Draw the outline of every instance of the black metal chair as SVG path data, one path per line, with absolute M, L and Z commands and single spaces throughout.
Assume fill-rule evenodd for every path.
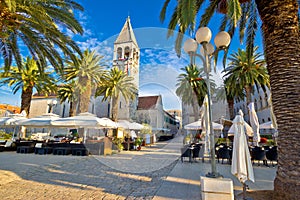
M 193 149 L 192 150 L 192 157 L 194 161 L 196 158 L 199 158 L 199 155 L 201 147 L 200 145 L 195 145 Z
M 266 156 L 267 160 L 271 161 L 273 168 L 274 166 L 274 161 L 278 162 L 278 157 L 277 146 L 273 146 L 273 147 L 269 149 L 266 153 Z
M 226 159 L 227 159 L 227 162 L 230 163 L 231 161 L 230 149 L 228 147 L 224 146 L 220 148 L 217 150 L 217 156 L 218 162 L 219 164 L 219 159 L 222 159 L 222 163 L 223 165 L 223 160 Z
M 258 166 L 260 166 L 260 161 L 263 161 L 263 164 L 267 166 L 266 150 L 265 152 L 264 148 L 256 146 L 257 147 L 254 147 L 251 151 L 251 156 L 252 162 L 253 164 L 256 159 L 258 162 Z
M 189 158 L 189 162 L 191 162 L 192 154 L 192 150 L 188 147 L 185 147 L 181 148 L 181 162 L 183 162 L 185 157 L 188 157 Z

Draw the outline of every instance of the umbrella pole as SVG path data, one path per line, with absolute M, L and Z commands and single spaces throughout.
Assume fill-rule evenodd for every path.
M 244 181 L 243 186 L 243 200 L 252 200 L 252 198 L 247 198 L 246 195 L 246 191 L 248 187 Z

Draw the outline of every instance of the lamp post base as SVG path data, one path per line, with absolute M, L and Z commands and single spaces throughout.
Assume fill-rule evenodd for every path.
M 205 176 L 209 178 L 223 178 L 223 176 L 217 172 L 208 172 Z

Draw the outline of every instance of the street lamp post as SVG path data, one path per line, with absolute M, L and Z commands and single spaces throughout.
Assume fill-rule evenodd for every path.
M 57 100 L 49 100 L 47 101 L 48 107 L 48 113 L 52 113 L 52 109 L 54 105 L 55 106 L 57 104 Z
M 210 85 L 210 77 L 209 79 L 211 68 L 211 59 L 219 50 L 223 50 L 228 47 L 231 39 L 229 34 L 224 31 L 219 32 L 216 36 L 214 40 L 216 46 L 216 50 L 215 52 L 214 47 L 210 42 L 212 35 L 211 30 L 207 27 L 202 27 L 197 30 L 196 35 L 196 40 L 192 39 L 187 39 L 183 45 L 184 51 L 190 55 L 190 59 L 191 64 L 195 64 L 195 57 L 199 57 L 203 62 L 206 75 L 207 94 L 208 100 L 209 119 L 210 137 L 210 141 L 211 171 L 205 176 L 215 178 L 222 176 L 217 172 L 216 167 L 215 151 L 214 132 L 212 122 L 211 98 Z M 199 43 L 201 45 L 200 52 L 202 54 L 196 54 Z

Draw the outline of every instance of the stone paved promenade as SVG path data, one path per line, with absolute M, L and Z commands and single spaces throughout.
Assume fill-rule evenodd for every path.
M 193 163 L 186 162 L 182 163 L 179 158 L 182 144 L 182 136 L 177 136 L 172 140 L 164 142 L 160 142 L 150 147 L 143 147 L 141 151 L 123 151 L 120 153 L 109 156 L 90 156 L 86 157 L 50 155 L 18 154 L 14 152 L 0 152 L 0 195 L 1 199 L 42 199 L 61 199 L 65 200 L 82 199 L 102 199 L 106 200 L 139 199 L 169 200 L 178 199 L 182 200 L 201 199 L 200 182 L 200 176 L 204 176 L 211 170 L 209 161 L 207 159 L 204 164 L 199 160 Z M 276 172 L 276 168 L 254 165 L 255 183 L 249 183 L 250 190 L 273 190 L 273 182 Z M 226 178 L 232 178 L 234 185 L 234 191 L 236 196 L 241 192 L 242 188 L 240 183 L 230 172 L 230 164 L 217 164 L 217 170 Z
M 180 147 L 182 144 L 182 137 L 177 137 L 171 141 L 161 142 L 150 147 L 143 147 L 141 151 L 122 151 L 121 153 L 110 156 L 91 156 L 85 157 L 29 154 L 18 154 L 14 152 L 0 152 L 0 189 L 1 199 L 102 199 L 152 199 L 163 181 L 174 167 L 180 155 Z

